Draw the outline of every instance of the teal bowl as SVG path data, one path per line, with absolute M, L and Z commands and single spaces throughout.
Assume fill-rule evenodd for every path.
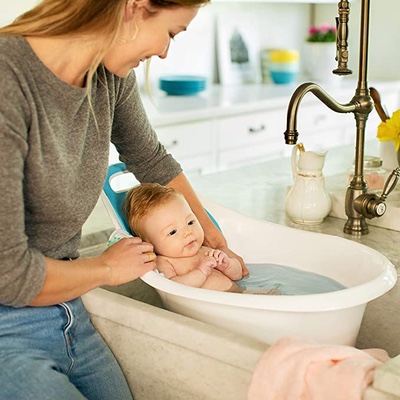
M 273 82 L 277 84 L 286 84 L 291 83 L 296 80 L 297 76 L 298 76 L 298 72 L 284 71 L 270 71 L 270 75 Z

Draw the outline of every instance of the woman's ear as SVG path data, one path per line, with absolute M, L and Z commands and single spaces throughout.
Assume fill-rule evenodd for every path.
M 142 11 L 144 10 L 149 11 L 151 8 L 151 4 L 150 0 L 127 0 L 126 4 L 125 13 L 125 20 L 127 21 L 131 20 L 138 11 Z
M 125 12 L 125 21 L 130 21 L 133 17 L 135 4 L 135 0 L 128 0 L 126 1 Z

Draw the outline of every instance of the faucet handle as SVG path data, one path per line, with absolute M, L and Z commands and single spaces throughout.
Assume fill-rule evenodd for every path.
M 366 218 L 371 219 L 376 217 L 380 217 L 384 215 L 386 211 L 386 205 L 384 201 L 375 194 L 366 193 L 357 197 L 354 201 L 354 209 Z
M 398 182 L 400 175 L 400 168 L 398 167 L 392 171 L 389 176 L 385 182 L 384 186 L 383 191 L 380 198 L 383 201 L 385 201 L 390 193 L 394 190 Z
M 400 168 L 398 167 L 394 170 L 393 170 L 385 182 L 384 186 L 383 191 L 380 197 L 375 194 L 365 193 L 357 197 L 354 201 L 354 209 L 359 213 L 365 217 L 369 219 L 376 217 L 380 217 L 384 215 L 387 207 L 385 202 L 388 196 L 395 188 L 398 182 L 400 175 Z

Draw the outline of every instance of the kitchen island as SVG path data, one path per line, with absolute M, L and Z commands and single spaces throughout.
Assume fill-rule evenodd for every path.
M 387 229 L 369 224 L 369 234 L 359 237 L 348 235 L 343 232 L 345 220 L 328 216 L 322 224 L 312 226 L 295 224 L 285 214 L 285 200 L 287 192 L 293 182 L 290 159 L 284 158 L 201 176 L 189 176 L 191 182 L 198 193 L 229 208 L 252 217 L 300 229 L 342 237 L 359 242 L 380 252 L 392 262 L 399 271 L 400 267 L 400 253 L 397 246 L 400 241 L 400 231 Z M 359 348 L 374 347 L 385 348 L 392 357 L 400 353 L 400 314 L 397 309 L 400 302 L 400 282 L 390 292 L 368 304 L 357 344 Z M 327 190 L 332 194 L 344 194 L 347 184 L 347 170 L 351 167 L 354 154 L 353 146 L 343 146 L 328 151 L 324 171 Z M 113 229 L 111 222 L 100 200 L 97 206 L 84 228 L 81 253 L 85 255 L 103 249 L 109 235 Z M 396 210 L 400 210 L 400 190 L 396 188 L 388 198 L 388 214 Z M 367 142 L 365 154 L 374 155 L 379 154 L 379 145 L 376 140 Z M 305 145 L 307 150 L 307 138 L 303 137 Z
M 249 338 L 145 304 L 126 297 L 136 298 L 131 288 L 124 296 L 97 289 L 84 296 L 84 301 L 95 325 L 112 349 L 139 399 L 164 398 L 184 399 L 190 396 L 193 400 L 244 400 L 257 361 L 265 350 L 267 345 Z M 289 157 L 201 176 L 190 176 L 190 180 L 198 193 L 238 212 L 275 223 L 289 226 L 295 229 L 303 229 L 357 241 L 382 253 L 399 269 L 400 263 L 397 245 L 400 239 L 400 232 L 370 225 L 370 234 L 357 238 L 342 233 L 345 220 L 328 216 L 320 225 L 308 226 L 295 224 L 285 215 L 285 199 L 288 189 L 293 182 Z M 400 282 L 392 290 L 379 298 L 368 303 L 356 346 L 360 348 L 384 347 L 392 358 L 400 353 L 400 315 L 397 310 L 400 299 Z M 106 240 L 114 228 L 100 200 L 84 228 L 81 249 L 81 256 L 88 256 L 101 252 L 106 246 Z M 346 189 L 347 171 L 353 160 L 353 145 L 329 150 L 325 165 L 326 185 L 329 192 L 340 194 Z M 391 400 L 400 397 L 400 359 L 395 359 L 379 368 L 373 387 L 367 390 L 364 400 Z M 400 208 L 399 191 L 395 190 L 388 199 L 388 207 Z M 177 374 L 169 366 L 176 358 L 189 367 Z M 377 155 L 378 143 L 374 141 L 367 144 L 367 154 Z M 172 373 L 159 379 L 167 370 Z M 303 140 L 307 148 L 307 139 L 304 134 Z

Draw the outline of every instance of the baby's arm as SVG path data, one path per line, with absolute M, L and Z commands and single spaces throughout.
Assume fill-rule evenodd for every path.
M 214 257 L 203 257 L 200 262 L 198 266 L 192 270 L 186 273 L 181 275 L 177 275 L 176 271 L 170 261 L 166 258 L 161 256 L 157 256 L 156 263 L 156 267 L 159 271 L 163 273 L 165 277 L 179 283 L 198 288 L 202 287 L 211 273 L 212 269 L 216 267 L 217 263 Z
M 238 260 L 234 258 L 230 258 L 223 252 L 221 250 L 208 248 L 205 254 L 207 256 L 214 257 L 217 263 L 216 269 L 220 271 L 232 280 L 240 280 L 243 276 L 242 266 Z

